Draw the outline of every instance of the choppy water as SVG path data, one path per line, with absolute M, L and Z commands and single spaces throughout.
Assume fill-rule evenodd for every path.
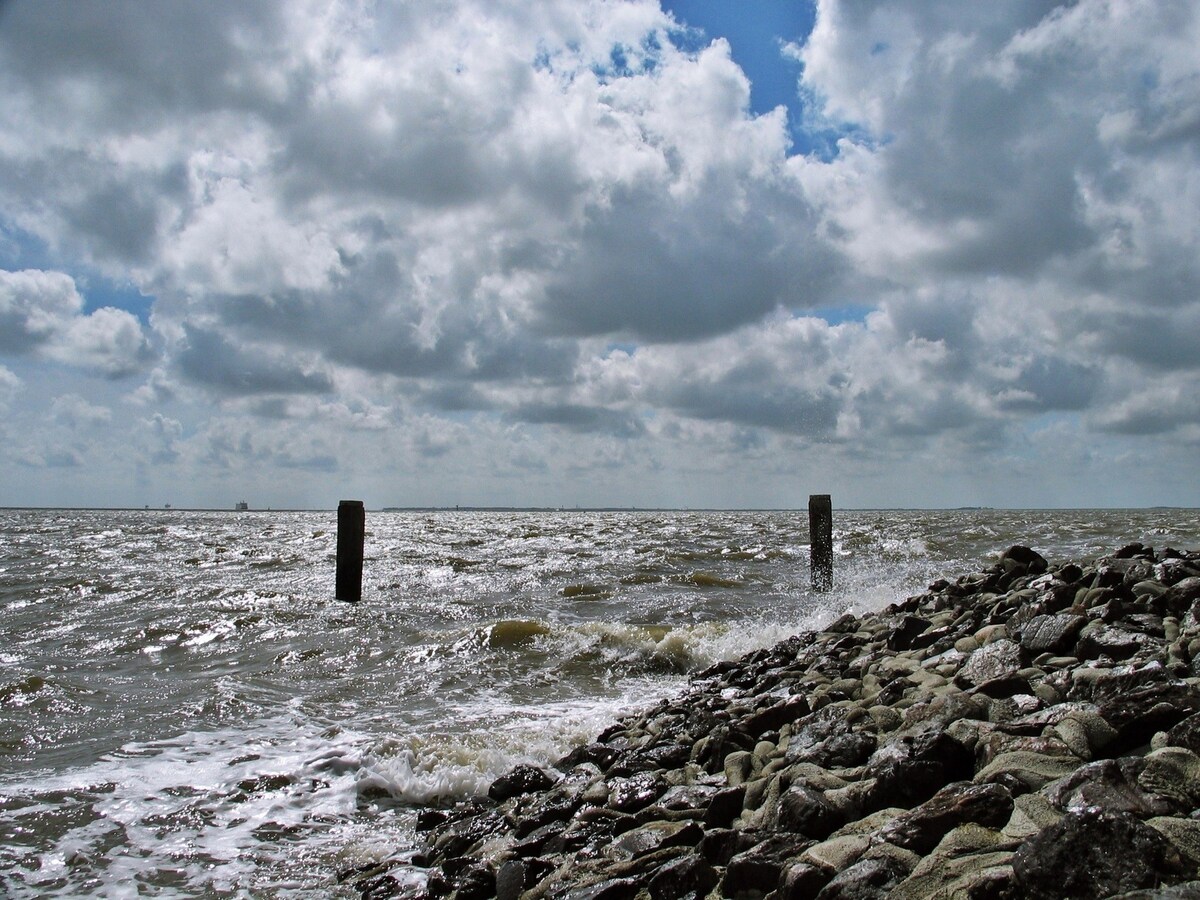
M 836 589 L 816 596 L 808 588 L 807 514 L 742 512 L 369 513 L 363 602 L 351 605 L 332 599 L 337 513 L 0 510 L 0 892 L 8 896 L 321 897 L 336 895 L 336 871 L 392 854 L 408 845 L 415 806 L 479 793 L 517 761 L 545 763 L 596 732 L 619 713 L 681 689 L 689 671 L 748 652 L 845 612 L 870 610 L 918 592 L 933 578 L 973 572 L 1012 543 L 1028 543 L 1052 560 L 1096 556 L 1131 540 L 1186 549 L 1200 548 L 1200 510 L 835 512 Z

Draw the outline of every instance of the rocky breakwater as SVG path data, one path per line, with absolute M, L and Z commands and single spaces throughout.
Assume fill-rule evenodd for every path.
M 928 592 L 861 618 L 846 614 L 827 627 L 699 673 L 686 694 L 625 719 L 545 770 L 522 765 L 492 785 L 489 798 L 420 814 L 425 847 L 413 858 L 342 874 L 364 897 L 630 898 L 921 898 L 1200 897 L 1200 553 L 1160 552 L 1135 544 L 1092 562 L 1052 565 L 1029 548 L 1014 547 L 981 573 L 932 584 Z M 401 865 L 426 873 L 421 887 L 399 873 Z

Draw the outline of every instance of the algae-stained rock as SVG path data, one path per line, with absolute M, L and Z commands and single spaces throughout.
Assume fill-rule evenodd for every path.
M 1170 811 L 1161 808 L 1162 799 L 1149 796 L 1140 784 L 1137 774 L 1113 759 L 1104 759 L 1087 764 L 1044 788 L 1041 792 L 1055 808 L 1063 812 L 1095 808 L 1128 812 L 1142 818 Z
M 655 871 L 648 882 L 648 890 L 652 900 L 679 900 L 690 897 L 704 897 L 718 882 L 719 876 L 715 870 L 707 861 L 695 854 L 690 854 L 665 864 Z
M 808 848 L 801 857 L 803 861 L 809 862 L 830 870 L 839 871 L 851 865 L 861 857 L 871 844 L 871 839 L 868 835 L 851 834 L 838 837 L 832 837 Z
M 1079 633 L 1088 620 L 1085 616 L 1062 613 L 1035 616 L 1021 629 L 1020 646 L 1027 653 L 1034 656 L 1047 652 L 1059 654 L 1071 649 L 1074 645 Z
M 889 857 L 878 857 L 867 859 L 862 859 L 834 876 L 817 895 L 822 900 L 882 900 L 888 896 L 891 889 L 908 875 L 908 871 L 896 859 Z
M 1173 845 L 1189 860 L 1195 865 L 1200 866 L 1200 820 L 1190 818 L 1168 817 L 1155 817 L 1147 820 L 1147 824 L 1154 828 L 1170 840 Z
M 1200 753 L 1200 712 L 1190 716 L 1171 727 L 1167 734 L 1167 740 L 1170 745 L 1181 747 Z
M 588 886 L 574 889 L 561 894 L 562 900 L 632 900 L 638 893 L 640 886 L 638 879 L 628 877 L 607 879 Z
M 1165 836 L 1128 813 L 1089 809 L 1067 814 L 1058 822 L 1025 841 L 1013 857 L 1014 883 L 1018 895 L 1031 900 L 1058 900 L 1063 897 L 1102 897 L 1189 879 L 1195 875 L 1196 865 L 1185 859 Z
M 876 780 L 866 801 L 869 811 L 892 806 L 911 806 L 925 801 L 948 782 L 969 778 L 974 768 L 973 754 L 955 739 L 939 729 L 930 729 L 911 735 L 903 735 L 880 748 L 872 757 L 867 766 L 868 771 Z
M 1020 645 L 1008 638 L 1004 638 L 988 644 L 973 653 L 959 671 L 954 681 L 962 687 L 984 689 L 992 685 L 1002 685 L 1014 680 L 1023 666 L 1020 653 Z
M 960 898 L 995 898 L 1011 896 L 1008 890 L 1013 880 L 1012 851 L 973 854 L 949 859 L 934 859 L 928 867 L 921 867 L 900 883 L 888 894 L 888 900 L 956 900 Z
M 777 819 L 778 827 L 783 830 L 797 833 L 814 840 L 824 840 L 845 822 L 842 815 L 833 805 L 826 800 L 822 792 L 802 784 L 794 784 L 780 797 Z
M 647 772 L 634 775 L 628 778 L 615 778 L 610 783 L 609 807 L 621 812 L 634 812 L 649 805 L 665 792 L 666 785 L 652 773 Z
M 1007 787 L 995 783 L 974 784 L 967 782 L 955 782 L 943 788 L 921 806 L 897 817 L 881 830 L 880 837 L 889 843 L 924 855 L 934 849 L 947 833 L 958 826 L 969 823 L 1000 829 L 1009 819 L 1014 807 L 1013 797 Z
M 1173 799 L 1189 810 L 1200 805 L 1200 756 L 1185 748 L 1169 746 L 1152 752 L 1146 756 L 1144 768 L 1138 777 L 1138 783 L 1146 790 Z
M 1113 897 L 1108 900 L 1200 900 L 1200 880 L 1166 887 L 1127 892 Z
M 974 779 L 975 783 L 996 782 L 1003 782 L 1006 776 L 1010 776 L 1035 791 L 1050 782 L 1071 774 L 1082 762 L 1075 756 L 1053 755 L 1023 750 L 1015 750 L 1000 754 L 976 774 Z

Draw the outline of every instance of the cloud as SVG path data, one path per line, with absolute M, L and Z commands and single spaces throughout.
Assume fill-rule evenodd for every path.
M 277 352 L 245 346 L 239 347 L 218 333 L 201 327 L 184 324 L 184 345 L 177 355 L 177 364 L 181 372 L 192 381 L 222 394 L 233 395 L 309 393 L 329 393 L 333 388 L 332 380 L 326 374 L 293 364 Z
M 22 387 L 22 381 L 16 374 L 4 366 L 0 364 L 0 408 L 6 408 L 18 395 Z
M 18 355 L 37 353 L 66 364 L 92 370 L 113 378 L 131 375 L 143 370 L 154 355 L 138 319 L 126 311 L 105 307 L 83 314 L 84 300 L 70 276 L 60 272 L 33 270 L 13 272 L 0 270 L 0 351 Z
M 831 166 L 804 166 L 801 179 L 823 200 L 845 248 L 859 262 L 902 283 L 937 276 L 995 274 L 1056 278 L 1083 290 L 1120 283 L 1123 294 L 1159 304 L 1184 302 L 1196 296 L 1198 269 L 1185 250 L 1197 237 L 1194 211 L 1199 198 L 1193 151 L 1198 105 L 1193 47 L 1200 30 L 1200 18 L 1189 3 L 1166 3 L 1147 9 L 1138 4 L 1086 0 L 1069 6 L 924 4 L 902 9 L 886 3 L 821 3 L 816 29 L 798 54 L 805 65 L 805 82 L 822 101 L 824 115 L 863 124 L 874 141 Z
M 34 270 L 11 272 L 0 270 L 0 352 L 19 354 L 28 353 L 45 345 L 74 317 L 79 315 L 83 306 L 83 299 L 78 293 L 73 279 L 63 273 Z
M 77 395 L 58 396 L 51 402 L 51 413 L 54 419 L 73 429 L 82 430 L 107 424 L 112 421 L 112 411 L 108 408 L 92 404 Z
M 653 0 L 387 4 L 269 0 L 174 7 L 151 17 L 130 1 L 83 7 L 53 1 L 5 6 L 0 59 L 0 241 L 25 270 L 0 273 L 0 394 L 27 423 L 118 430 L 87 410 L 115 410 L 131 375 L 148 373 L 128 398 L 147 422 L 138 447 L 146 464 L 226 476 L 251 463 L 265 472 L 341 477 L 354 466 L 342 433 L 376 446 L 375 472 L 393 452 L 417 464 L 434 458 L 463 483 L 577 479 L 589 467 L 657 479 L 686 452 L 710 460 L 797 458 L 815 448 L 857 472 L 931 454 L 963 469 L 1033 451 L 1027 435 L 1070 432 L 1100 459 L 1136 432 L 1184 448 L 1200 424 L 1195 336 L 1200 325 L 1200 63 L 1200 12 L 1182 0 L 1146 5 L 1120 0 L 1010 4 L 818 2 L 815 28 L 786 49 L 803 64 L 791 121 L 821 152 L 798 156 L 784 109 L 755 116 L 748 81 L 722 38 L 698 47 Z M 101 305 L 69 272 L 132 285 L 152 302 L 148 315 Z

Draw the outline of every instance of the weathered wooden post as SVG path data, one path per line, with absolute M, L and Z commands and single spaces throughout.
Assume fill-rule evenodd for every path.
M 339 502 L 336 562 L 336 599 L 354 602 L 361 600 L 365 528 L 365 510 L 363 501 L 343 500 Z
M 833 579 L 832 503 L 830 494 L 814 494 L 809 497 L 810 561 L 811 583 L 813 590 L 824 591 L 832 589 Z

